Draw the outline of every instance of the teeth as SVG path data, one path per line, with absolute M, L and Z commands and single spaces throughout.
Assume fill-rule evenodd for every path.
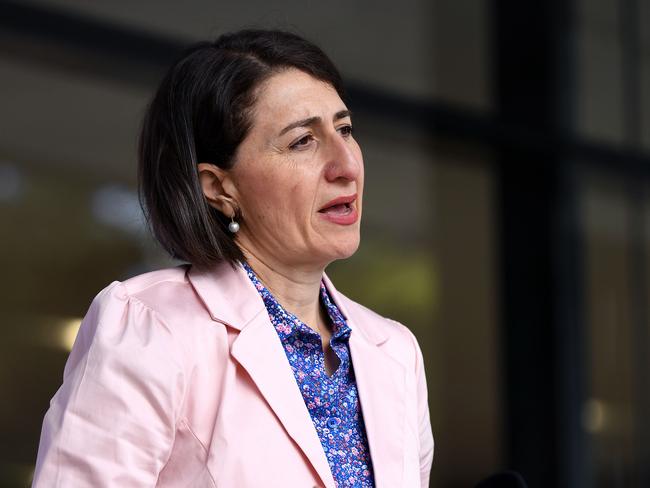
M 349 205 L 347 204 L 337 204 L 339 205 L 334 205 L 325 209 L 322 210 L 322 212 L 330 212 L 341 213 L 346 211 L 350 209 Z
M 337 211 L 346 210 L 351 210 L 351 202 L 346 202 L 348 203 L 342 203 L 330 206 L 319 210 L 319 212 L 323 212 L 334 211 L 339 210 Z

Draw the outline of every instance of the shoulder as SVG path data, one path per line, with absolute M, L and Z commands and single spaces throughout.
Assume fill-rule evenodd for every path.
M 146 342 L 151 341 L 184 346 L 183 333 L 193 326 L 194 322 L 208 317 L 207 313 L 195 294 L 187 277 L 188 264 L 145 273 L 120 281 L 113 281 L 95 296 L 84 318 L 80 331 L 79 342 L 90 341 L 107 340 L 112 343 L 117 338 Z M 91 347 L 89 342 L 85 346 Z
M 182 265 L 153 271 L 134 276 L 125 280 L 120 283 L 121 288 L 126 295 L 141 301 L 146 305 L 150 305 L 154 306 L 159 303 L 163 303 L 174 294 L 190 288 L 186 275 L 187 273 L 188 265 Z
M 185 271 L 182 266 L 147 273 L 121 281 L 114 281 L 99 292 L 92 301 L 82 321 L 73 347 L 65 368 L 64 377 L 68 377 L 80 367 L 89 363 L 95 371 L 112 371 L 116 364 L 123 370 L 136 369 L 143 372 L 158 368 L 161 373 L 181 368 L 185 344 L 177 339 L 183 335 L 176 333 L 176 326 L 169 322 L 164 307 L 170 307 L 171 302 L 178 304 L 182 297 Z M 79 374 L 88 369 L 85 365 Z
M 92 303 L 101 307 L 107 306 L 116 301 L 132 307 L 145 308 L 155 314 L 163 321 L 173 320 L 175 315 L 186 313 L 194 307 L 200 310 L 204 308 L 196 296 L 187 276 L 189 265 L 181 265 L 174 267 L 166 268 L 145 273 L 131 277 L 123 281 L 114 281 L 100 292 Z
M 183 295 L 183 291 L 190 289 L 185 276 L 187 266 L 179 266 L 145 273 L 127 279 L 123 281 L 114 281 L 101 290 L 93 299 L 86 318 L 92 318 L 95 314 L 104 315 L 109 312 L 122 313 L 125 308 L 139 308 L 148 309 L 154 313 L 160 310 L 162 305 L 172 303 Z

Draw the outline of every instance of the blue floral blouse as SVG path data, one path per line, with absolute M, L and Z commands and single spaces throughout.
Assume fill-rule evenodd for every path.
M 331 300 L 323 281 L 320 288 L 320 298 L 327 311 L 333 326 L 330 344 L 341 362 L 331 377 L 327 376 L 324 365 L 324 355 L 320 335 L 282 307 L 268 290 L 260 281 L 247 263 L 242 263 L 248 275 L 263 299 L 273 325 L 279 336 L 299 387 L 321 442 L 337 487 L 374 487 L 373 472 L 363 418 L 348 343 L 351 331 L 342 314 Z

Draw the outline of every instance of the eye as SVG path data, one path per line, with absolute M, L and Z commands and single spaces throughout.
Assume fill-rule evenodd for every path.
M 307 146 L 313 141 L 313 137 L 311 134 L 307 134 L 296 141 L 289 146 L 290 149 L 299 149 L 303 148 Z
M 348 137 L 353 135 L 353 129 L 351 125 L 345 125 L 343 126 L 342 126 L 338 129 L 341 134 L 345 137 Z

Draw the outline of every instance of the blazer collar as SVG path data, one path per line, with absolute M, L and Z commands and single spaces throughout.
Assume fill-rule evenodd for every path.
M 210 314 L 213 320 L 223 323 L 238 330 L 242 330 L 260 311 L 265 310 L 263 300 L 251 282 L 242 266 L 238 264 L 232 266 L 224 263 L 208 270 L 200 270 L 193 267 L 189 267 L 188 276 L 190 282 Z M 323 279 L 332 300 L 339 309 L 351 327 L 355 321 L 351 309 L 359 306 L 338 291 L 325 272 Z M 381 344 L 389 338 L 383 329 L 367 327 L 362 325 L 356 328 L 369 341 L 376 345 Z
M 211 269 L 198 269 L 192 266 L 189 269 L 187 274 L 190 282 L 206 308 L 213 320 L 223 323 L 238 330 L 242 330 L 257 314 L 266 309 L 262 299 L 240 264 L 230 265 L 225 262 Z
M 301 449 L 327 488 L 334 488 L 335 484 L 325 454 L 279 338 L 269 319 L 263 300 L 241 266 L 232 267 L 226 264 L 207 271 L 189 270 L 188 277 L 213 319 L 240 331 L 231 348 L 231 354 L 248 373 L 288 433 Z M 378 346 L 388 339 L 383 327 L 379 327 L 378 317 L 338 292 L 325 274 L 324 280 L 330 296 L 346 319 L 351 329 L 350 348 L 377 486 L 398 486 L 402 485 L 405 417 L 405 366 Z

